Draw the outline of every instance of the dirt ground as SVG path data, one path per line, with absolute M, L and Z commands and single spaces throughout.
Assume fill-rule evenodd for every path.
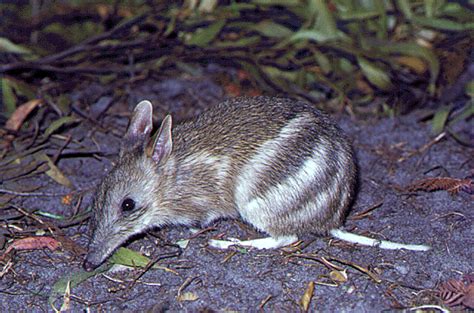
M 183 239 L 191 239 L 180 256 L 160 260 L 157 264 L 167 269 L 113 271 L 90 278 L 70 290 L 70 311 L 138 311 L 161 312 L 172 311 L 207 312 L 254 311 L 299 312 L 301 300 L 312 281 L 315 287 L 308 311 L 343 312 L 375 312 L 396 308 L 410 308 L 422 305 L 443 305 L 434 291 L 439 283 L 451 279 L 460 279 L 464 274 L 473 273 L 473 196 L 462 191 L 454 195 L 442 190 L 434 192 L 407 192 L 403 187 L 423 178 L 439 176 L 465 178 L 473 175 L 474 162 L 472 149 L 460 145 L 449 134 L 436 141 L 429 123 L 420 121 L 421 112 L 416 111 L 408 115 L 395 118 L 359 120 L 344 115 L 334 116 L 353 141 L 359 165 L 359 184 L 357 196 L 345 225 L 345 229 L 361 234 L 398 242 L 427 244 L 433 248 L 427 252 L 397 251 L 382 250 L 376 247 L 361 247 L 326 238 L 317 238 L 309 234 L 300 246 L 273 251 L 260 251 L 235 248 L 229 251 L 218 251 L 207 246 L 207 241 L 221 234 L 225 237 L 256 238 L 263 236 L 245 224 L 234 220 L 220 220 L 196 237 L 186 227 L 168 227 L 138 238 L 127 246 L 152 258 L 178 249 L 167 244 Z M 127 113 L 137 100 L 149 98 L 159 111 L 155 116 L 158 122 L 164 111 L 170 111 L 178 117 L 188 117 L 224 97 L 224 92 L 219 86 L 207 80 L 172 79 L 161 82 L 152 82 L 130 92 L 129 105 L 113 105 L 98 124 L 85 121 L 63 132 L 72 136 L 72 143 L 57 164 L 60 169 L 84 195 L 80 208 L 89 206 L 94 187 L 110 167 L 127 123 Z M 54 283 L 66 275 L 81 271 L 82 257 L 63 247 L 53 252 L 46 249 L 14 252 L 5 259 L 0 284 L 0 311 L 53 311 L 48 302 Z M 10 201 L 17 207 L 71 216 L 76 203 L 69 204 L 60 196 L 18 196 Z M 26 176 L 16 180 L 2 178 L 2 189 L 23 190 L 36 186 L 41 187 L 35 192 L 66 193 L 72 191 L 42 174 Z M 86 222 L 64 229 L 67 236 L 85 248 L 88 241 Z M 472 124 L 458 123 L 457 130 L 474 139 Z M 200 96 L 190 101 L 184 101 L 191 88 Z M 340 272 L 323 264 L 322 259 L 340 267 Z M 61 294 L 54 303 L 58 309 L 64 301 Z M 59 149 L 57 145 L 46 151 L 53 156 Z M 95 153 L 72 153 L 68 156 L 67 151 L 91 151 Z M 371 275 L 359 270 L 357 266 L 370 271 Z M 186 110 L 189 104 L 194 110 Z

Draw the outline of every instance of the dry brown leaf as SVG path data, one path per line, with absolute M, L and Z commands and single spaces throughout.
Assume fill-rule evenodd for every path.
M 468 308 L 470 309 L 474 309 L 474 283 L 470 283 L 467 289 L 467 291 L 463 300 L 462 304 Z
M 48 165 L 49 169 L 45 173 L 49 176 L 55 181 L 60 184 L 69 188 L 73 188 L 74 186 L 67 176 L 65 176 L 62 172 L 46 154 L 42 154 L 35 157 L 39 160 L 46 161 Z
M 53 238 L 45 236 L 41 236 L 39 237 L 29 237 L 15 240 L 6 250 L 0 258 L 0 261 L 13 250 L 31 250 L 48 248 L 51 252 L 55 250 L 61 246 L 60 242 Z
M 270 298 L 271 300 L 273 296 L 272 295 L 268 295 L 266 298 L 261 301 L 258 307 L 259 311 L 263 311 L 264 306 L 268 303 L 269 300 L 270 302 Z
M 402 65 L 409 67 L 411 69 L 418 74 L 424 74 L 428 69 L 428 65 L 421 59 L 417 57 L 411 56 L 400 56 L 395 58 L 395 61 Z
M 460 179 L 448 177 L 436 177 L 434 178 L 428 178 L 420 180 L 414 182 L 410 185 L 405 188 L 405 190 L 410 192 L 417 191 L 430 191 L 445 190 L 452 194 L 456 194 L 461 190 L 472 195 L 473 191 L 473 181 L 470 179 Z
M 237 76 L 239 81 L 250 80 L 251 78 L 251 77 L 250 73 L 244 70 L 241 69 L 237 71 Z
M 451 307 L 463 305 L 467 308 L 474 309 L 474 275 L 470 274 L 464 276 L 464 281 L 462 280 L 451 279 L 439 285 L 437 289 L 438 294 L 445 304 Z
M 306 312 L 308 311 L 312 297 L 313 297 L 314 289 L 314 282 L 312 281 L 310 282 L 309 282 L 307 287 L 301 299 L 300 300 L 300 305 L 303 311 Z
M 43 99 L 33 99 L 21 105 L 15 110 L 11 116 L 7 121 L 5 125 L 6 129 L 14 131 L 18 131 L 29 114 L 38 106 L 43 103 Z
M 228 84 L 224 86 L 226 93 L 234 97 L 240 96 L 242 92 L 240 86 L 234 83 L 228 83 Z
M 332 263 L 327 260 L 335 261 L 349 266 L 369 276 L 373 280 L 377 283 L 381 283 L 382 281 L 377 274 L 373 272 L 368 269 L 349 261 L 330 256 L 324 257 L 320 257 L 315 255 L 309 254 L 304 254 L 302 253 L 298 254 L 294 254 L 290 256 L 308 259 L 313 260 L 319 262 L 323 264 L 332 270 L 338 270 L 342 271 L 343 268 Z
M 71 194 L 70 194 L 63 196 L 61 199 L 61 203 L 65 205 L 71 205 L 71 204 L 73 200 L 73 195 Z
M 192 292 L 184 292 L 180 294 L 179 294 L 177 298 L 177 300 L 181 302 L 184 301 L 195 301 L 199 299 L 199 296 L 196 294 Z
M 356 86 L 358 90 L 359 90 L 363 93 L 368 95 L 372 95 L 374 92 L 373 88 L 370 85 L 370 84 L 365 81 L 362 76 L 359 76 L 355 81 Z
M 63 302 L 62 304 L 59 312 L 66 312 L 70 311 L 71 305 L 71 285 L 70 287 L 71 282 L 69 281 L 68 280 L 67 284 L 63 297 Z
M 330 272 L 329 276 L 333 282 L 338 283 L 342 283 L 346 282 L 348 278 L 347 272 L 345 269 L 341 271 L 334 270 Z

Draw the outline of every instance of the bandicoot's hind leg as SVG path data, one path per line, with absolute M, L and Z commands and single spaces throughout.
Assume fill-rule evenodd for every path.
M 242 241 L 238 239 L 234 238 L 227 238 L 230 240 L 216 240 L 212 239 L 209 241 L 209 245 L 215 248 L 222 249 L 227 249 L 231 246 L 236 245 L 246 247 L 250 247 L 258 249 L 274 249 L 289 245 L 297 241 L 299 239 L 295 234 L 290 236 L 270 237 Z

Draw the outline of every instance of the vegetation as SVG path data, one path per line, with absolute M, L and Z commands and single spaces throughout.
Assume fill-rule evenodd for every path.
M 287 0 L 219 1 L 213 0 L 187 1 L 183 3 L 140 1 L 106 1 L 100 2 L 80 0 L 67 3 L 46 2 L 40 6 L 38 1 L 8 4 L 0 4 L 0 14 L 5 17 L 0 27 L 0 45 L 3 100 L 8 115 L 19 105 L 27 100 L 54 96 L 37 89 L 39 79 L 46 77 L 53 79 L 67 77 L 68 86 L 58 86 L 56 96 L 63 94 L 85 79 L 105 83 L 138 76 L 165 75 L 178 69 L 193 72 L 196 64 L 217 63 L 240 68 L 249 74 L 257 89 L 264 93 L 281 93 L 302 97 L 314 102 L 328 98 L 331 108 L 360 112 L 385 110 L 390 113 L 407 110 L 443 95 L 446 86 L 452 85 L 467 66 L 472 43 L 474 16 L 471 3 L 466 1 L 454 2 L 443 0 Z M 436 118 L 438 131 L 442 130 L 452 111 L 452 107 L 442 107 Z M 67 106 L 68 96 L 56 100 Z M 462 114 L 472 115 L 472 104 Z

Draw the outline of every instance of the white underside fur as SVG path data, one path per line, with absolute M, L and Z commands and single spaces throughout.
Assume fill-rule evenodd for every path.
M 334 229 L 330 231 L 331 235 L 336 238 L 345 241 L 362 245 L 379 247 L 379 248 L 392 250 L 399 249 L 404 249 L 414 251 L 427 251 L 431 248 L 425 245 L 403 244 L 384 240 L 380 240 L 367 237 L 355 234 L 345 231 L 338 229 Z

